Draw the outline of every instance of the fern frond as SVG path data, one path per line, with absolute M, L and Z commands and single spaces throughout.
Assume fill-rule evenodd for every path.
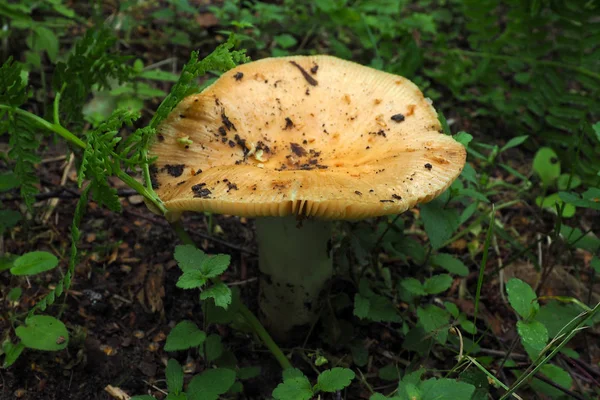
M 192 86 L 195 79 L 203 75 L 208 71 L 213 70 L 224 72 L 234 67 L 240 63 L 249 61 L 249 59 L 245 54 L 245 50 L 231 50 L 235 44 L 235 38 L 232 34 L 227 42 L 220 45 L 213 52 L 203 59 L 199 61 L 197 51 L 192 52 L 189 60 L 183 68 L 182 72 L 179 79 L 172 89 L 170 93 L 163 101 L 158 108 L 150 124 L 151 128 L 156 128 L 161 121 L 165 119 L 175 106 L 186 96 L 190 94 L 189 91 Z
M 21 66 L 13 61 L 12 57 L 9 57 L 2 65 L 0 68 L 0 104 L 16 108 L 23 104 L 27 100 L 28 96 L 26 89 L 26 85 L 21 78 L 22 68 Z
M 140 113 L 134 113 L 127 110 L 118 109 L 105 121 L 99 125 L 96 129 L 86 132 L 87 139 L 86 145 L 78 175 L 78 183 L 80 187 L 86 178 L 91 180 L 92 193 L 94 198 L 99 204 L 103 204 L 113 211 L 120 211 L 120 202 L 116 190 L 109 185 L 108 181 L 108 177 L 115 175 L 121 170 L 121 166 L 122 158 L 117 150 L 119 143 L 123 138 L 118 133 L 124 125 L 131 127 L 134 121 L 140 117 Z
M 8 154 L 11 159 L 15 161 L 14 171 L 20 182 L 20 188 L 21 196 L 24 200 L 28 208 L 32 207 L 35 200 L 35 196 L 38 192 L 37 185 L 39 181 L 36 175 L 35 164 L 41 161 L 36 152 L 40 145 L 39 139 L 35 132 L 35 127 L 31 127 L 30 122 L 17 114 L 9 113 L 8 118 L 8 131 L 10 135 L 9 143 L 10 149 Z
M 86 99 L 94 87 L 99 90 L 108 89 L 116 82 L 120 84 L 128 80 L 134 73 L 133 68 L 126 63 L 132 57 L 120 55 L 113 49 L 116 39 L 111 30 L 105 27 L 89 29 L 82 38 L 78 40 L 66 62 L 58 62 L 53 77 L 53 88 L 57 93 L 62 91 L 61 111 L 63 115 L 62 120 L 66 123 L 83 121 L 81 112 Z
M 87 186 L 83 191 L 78 201 L 73 219 L 71 231 L 71 249 L 69 263 L 67 271 L 61 280 L 57 283 L 55 288 L 52 290 L 32 307 L 28 314 L 29 317 L 33 315 L 37 310 L 44 311 L 48 306 L 53 304 L 56 300 L 59 297 L 70 288 L 76 265 L 78 252 L 77 247 L 81 235 L 79 229 L 83 215 L 84 215 L 88 201 L 90 186 Z

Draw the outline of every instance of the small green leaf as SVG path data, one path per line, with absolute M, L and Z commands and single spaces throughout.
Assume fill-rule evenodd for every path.
M 15 226 L 21 221 L 22 217 L 21 213 L 17 211 L 13 210 L 0 210 L 0 235 L 3 234 L 4 230 Z
M 368 317 L 370 307 L 370 303 L 369 299 L 361 295 L 362 294 L 356 293 L 354 300 L 354 315 L 362 319 L 364 319 Z
M 203 261 L 200 269 L 204 275 L 208 278 L 212 278 L 221 275 L 228 267 L 230 263 L 230 256 L 228 255 L 219 254 L 208 258 Z
M 453 136 L 454 140 L 455 140 L 460 143 L 466 148 L 468 148 L 469 144 L 472 140 L 473 136 L 465 132 L 462 131 L 457 133 L 457 134 Z
M 283 381 L 287 381 L 286 380 L 295 378 L 304 377 L 304 375 L 301 370 L 300 370 L 296 368 L 286 368 L 282 373 L 282 377 Z
M 543 147 L 537 151 L 533 161 L 533 170 L 540 178 L 544 187 L 548 187 L 552 185 L 556 179 L 560 176 L 561 170 L 561 165 L 557 155 L 551 148 Z
M 533 317 L 539 310 L 539 304 L 537 301 L 537 296 L 531 287 L 526 283 L 516 278 L 512 278 L 507 282 L 506 287 L 509 302 L 513 308 L 523 319 L 527 320 Z
M 350 385 L 356 374 L 351 369 L 337 367 L 332 369 L 323 371 L 318 377 L 317 382 L 316 389 L 326 392 L 335 392 L 341 390 Z
M 557 186 L 559 190 L 563 191 L 570 190 L 574 189 L 580 186 L 582 182 L 580 177 L 578 175 L 562 174 L 558 177 Z M 570 184 L 568 183 L 570 179 Z
M 594 256 L 591 261 L 590 264 L 590 265 L 594 270 L 596 273 L 600 274 L 600 257 L 596 256 Z
M 527 135 L 523 135 L 525 136 L 518 136 L 511 139 L 500 149 L 500 152 L 503 152 L 511 148 L 516 147 L 523 143 L 527 140 L 529 136 Z
M 423 221 L 425 230 L 430 240 L 431 244 L 434 249 L 439 249 L 452 235 L 458 227 L 460 222 L 458 211 L 454 209 L 444 209 L 445 203 L 441 196 L 432 201 L 421 206 L 421 217 Z
M 528 322 L 522 321 L 517 321 L 517 330 L 524 346 L 533 361 L 534 361 L 546 345 L 548 341 L 548 331 L 544 325 L 537 321 L 532 321 Z
M 430 294 L 438 294 L 443 292 L 449 289 L 452 284 L 453 280 L 451 276 L 447 274 L 440 274 L 427 279 L 424 284 L 423 287 L 426 292 Z
M 0 272 L 12 268 L 14 265 L 14 261 L 19 257 L 12 255 L 3 255 L 5 256 L 0 256 Z
M 211 334 L 206 338 L 205 345 L 205 353 L 207 361 L 211 362 L 219 358 L 223 353 L 223 348 L 222 341 L 220 336 L 216 334 Z
M 232 370 L 224 368 L 219 368 L 215 369 L 209 369 L 205 371 L 200 375 L 196 375 L 190 382 L 186 391 L 189 400 L 217 400 L 220 395 L 226 393 L 234 383 L 236 378 L 236 373 Z
M 38 350 L 49 351 L 56 351 L 61 350 L 67 347 L 69 339 L 69 334 L 64 324 L 56 318 L 45 315 L 34 315 L 26 320 L 26 325 L 17 327 L 15 332 L 25 347 Z
M 16 344 L 12 344 L 9 340 L 3 344 L 3 349 L 5 357 L 3 363 L 3 368 L 7 368 L 14 364 L 22 352 L 25 348 L 22 342 Z
M 545 364 L 540 369 L 540 373 L 545 376 L 551 381 L 566 389 L 569 389 L 573 383 L 572 378 L 568 372 L 558 366 L 551 364 Z M 549 396 L 554 399 L 560 399 L 565 393 L 552 386 L 544 382 L 534 378 L 531 384 L 534 389 Z
M 194 322 L 187 320 L 183 320 L 176 325 L 171 331 L 167 337 L 166 343 L 164 347 L 164 351 L 175 351 L 184 350 L 198 346 L 206 340 L 206 333 L 200 330 Z
M 313 392 L 311 384 L 305 376 L 290 378 L 285 380 L 276 387 L 272 394 L 273 398 L 276 400 L 310 400 L 313 396 Z
M 27 39 L 27 44 L 32 50 L 39 51 L 46 51 L 51 62 L 55 62 L 58 55 L 59 46 L 59 42 L 57 37 L 52 30 L 39 24 L 35 24 L 30 35 Z
M 207 278 L 201 271 L 197 270 L 190 270 L 183 273 L 179 278 L 176 284 L 177 287 L 184 289 L 193 289 L 201 287 L 207 282 Z
M 201 300 L 205 300 L 209 298 L 213 298 L 215 305 L 222 308 L 227 309 L 232 300 L 232 294 L 231 290 L 228 286 L 221 282 L 219 282 L 211 287 L 203 290 L 201 293 L 200 298 Z
M 169 359 L 165 371 L 167 386 L 169 393 L 173 393 L 178 394 L 183 390 L 183 383 L 184 375 L 183 370 L 181 366 L 177 360 L 173 359 Z
M 18 301 L 22 294 L 22 289 L 19 287 L 15 287 L 11 289 L 7 295 L 8 300 L 12 302 L 14 302 Z
M 292 36 L 288 34 L 280 34 L 282 35 L 278 35 L 273 38 L 276 43 L 283 49 L 287 49 L 297 44 L 297 40 Z
M 476 388 L 470 384 L 450 379 L 440 379 L 432 378 L 422 382 L 420 389 L 421 391 L 421 400 L 470 400 Z
M 9 173 L 4 173 L 0 174 L 0 192 L 4 192 L 18 187 L 20 185 L 20 181 L 16 175 L 12 172 L 7 172 Z
M 459 314 L 460 313 L 458 307 L 453 303 L 445 301 L 444 304 L 445 308 L 449 311 L 453 318 L 458 318 Z
M 378 373 L 378 377 L 383 380 L 390 381 L 396 381 L 400 380 L 401 373 L 400 370 L 397 365 L 393 364 L 389 364 L 379 369 Z
M 131 397 L 131 399 L 129 400 L 157 400 L 154 396 L 148 395 L 138 395 Z
M 592 127 L 595 133 L 597 139 L 600 143 L 600 122 L 596 122 Z
M 196 270 L 200 269 L 201 263 L 208 257 L 204 252 L 192 245 L 178 245 L 175 249 L 174 257 L 178 263 L 179 268 L 184 272 L 191 270 Z
M 241 380 L 245 380 L 254 378 L 260 376 L 261 371 L 261 367 L 259 366 L 253 366 L 249 367 L 244 367 L 239 369 L 237 373 L 238 378 Z
M 439 307 L 430 304 L 424 307 L 417 307 L 417 314 L 419 323 L 427 333 L 434 333 L 434 337 L 441 343 L 445 343 L 447 338 L 450 318 L 450 314 Z
M 438 253 L 431 258 L 432 264 L 447 270 L 449 272 L 461 276 L 468 276 L 469 270 L 463 262 L 457 258 L 449 254 L 445 253 Z
M 363 344 L 359 341 L 355 341 L 351 343 L 350 347 L 353 363 L 360 367 L 365 366 L 368 362 L 369 355 L 368 351 Z
M 400 283 L 400 288 L 407 291 L 411 294 L 415 296 L 423 296 L 428 294 L 424 289 L 420 281 L 414 278 L 405 278 Z
M 24 254 L 14 261 L 14 265 L 10 270 L 13 275 L 33 275 L 53 269 L 58 265 L 58 259 L 53 254 L 42 251 L 35 251 Z

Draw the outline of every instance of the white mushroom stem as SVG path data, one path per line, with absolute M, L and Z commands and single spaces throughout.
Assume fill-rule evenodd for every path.
M 264 217 L 256 219 L 259 253 L 259 265 L 261 273 L 259 303 L 264 323 L 271 334 L 279 339 L 286 339 L 294 327 L 312 323 L 316 317 L 323 289 L 332 275 L 332 259 L 328 243 L 331 238 L 332 222 L 313 220 L 298 221 L 294 215 L 287 217 Z

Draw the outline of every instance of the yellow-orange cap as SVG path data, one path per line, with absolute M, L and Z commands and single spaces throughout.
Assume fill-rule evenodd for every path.
M 466 153 L 463 146 L 441 132 L 436 112 L 418 88 L 408 79 L 329 56 L 320 55 L 269 58 L 241 65 L 227 72 L 203 92 L 184 99 L 158 128 L 157 139 L 150 154 L 157 157 L 153 170 L 156 191 L 169 211 L 204 211 L 250 217 L 263 216 L 305 215 L 325 219 L 355 219 L 403 212 L 419 203 L 429 201 L 444 191 L 460 173 L 465 163 Z

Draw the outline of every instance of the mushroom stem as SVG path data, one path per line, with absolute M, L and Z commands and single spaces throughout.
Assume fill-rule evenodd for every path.
M 261 273 L 259 303 L 264 323 L 271 334 L 279 339 L 289 339 L 290 332 L 294 327 L 313 322 L 316 315 L 321 294 L 327 282 L 332 277 L 332 260 L 328 243 L 331 237 L 332 223 L 328 221 L 310 220 L 298 221 L 294 215 L 286 217 L 262 217 L 256 219 L 259 254 L 259 265 Z

